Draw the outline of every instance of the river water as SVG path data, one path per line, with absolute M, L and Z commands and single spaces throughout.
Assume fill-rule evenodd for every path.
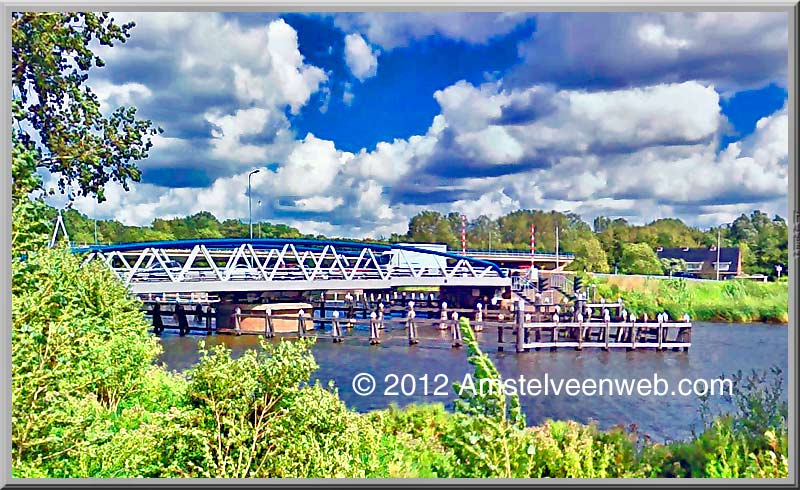
M 571 379 L 653 379 L 655 375 L 669 383 L 670 391 L 675 389 L 681 379 L 701 379 L 710 380 L 739 371 L 765 370 L 775 366 L 783 370 L 785 389 L 788 364 L 788 328 L 784 325 L 744 324 L 720 324 L 695 322 L 692 334 L 692 348 L 687 352 L 640 350 L 630 352 L 620 349 L 604 352 L 598 349 L 545 351 L 524 353 L 496 352 L 492 338 L 496 333 L 492 328 L 477 335 L 487 343 L 483 350 L 492 358 L 504 378 L 546 381 L 545 374 L 555 383 Z M 412 403 L 439 402 L 450 408 L 455 395 L 449 385 L 474 371 L 467 361 L 466 347 L 451 349 L 449 332 L 420 328 L 420 344 L 408 347 L 403 328 L 383 332 L 381 346 L 370 346 L 367 341 L 368 333 L 359 329 L 350 332 L 343 343 L 335 344 L 326 336 L 321 336 L 312 349 L 320 368 L 312 376 L 325 384 L 332 380 L 346 404 L 359 412 Z M 699 400 L 696 396 L 664 395 L 569 396 L 563 393 L 557 395 L 522 396 L 521 401 L 528 425 L 537 425 L 548 419 L 575 420 L 586 423 L 596 421 L 601 428 L 634 424 L 644 433 L 659 441 L 685 438 L 691 435 L 692 426 L 699 426 Z M 189 335 L 184 338 L 168 331 L 160 337 L 164 350 L 161 359 L 168 369 L 183 371 L 195 364 L 199 357 L 197 344 L 203 338 L 209 346 L 223 343 L 231 349 L 234 358 L 250 348 L 258 348 L 258 335 Z M 368 396 L 360 396 L 353 391 L 353 377 L 362 372 L 371 374 L 377 380 L 375 392 Z M 387 395 L 383 392 L 392 384 L 391 374 L 406 378 L 404 387 L 399 384 L 392 389 L 398 395 Z M 719 410 L 728 406 L 720 397 L 711 400 Z M 446 377 L 448 382 L 444 389 L 448 396 L 435 394 Z M 427 374 L 427 383 L 421 378 Z

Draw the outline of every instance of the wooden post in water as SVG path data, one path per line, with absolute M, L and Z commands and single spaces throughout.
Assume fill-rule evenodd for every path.
M 520 353 L 524 351 L 524 300 L 519 299 L 516 304 L 516 352 Z
M 378 328 L 380 329 L 384 329 L 384 306 L 382 302 L 381 301 L 378 305 Z
M 659 352 L 663 351 L 663 342 L 664 338 L 663 331 L 663 318 L 661 314 L 657 314 L 658 330 L 658 345 L 657 349 Z
M 554 325 L 552 328 L 552 344 L 556 344 L 558 340 L 558 325 L 560 319 L 558 313 L 554 313 L 553 318 Z M 552 352 L 557 350 L 557 347 L 554 345 L 550 347 L 550 351 Z
M 637 333 L 637 328 L 635 323 L 636 319 L 635 313 L 630 315 L 631 326 L 631 330 L 630 339 L 631 345 L 629 349 L 632 351 L 636 349 Z
M 409 308 L 407 314 L 406 325 L 409 345 L 414 345 L 418 343 L 417 334 L 417 328 L 415 322 L 415 318 L 416 314 L 414 310 L 414 302 L 412 301 L 408 304 Z
M 441 304 L 440 321 L 438 327 L 439 330 L 447 330 L 447 325 L 448 320 L 447 306 L 448 306 L 446 302 L 442 302 Z
M 264 333 L 265 337 L 270 338 L 274 337 L 274 331 L 272 317 L 272 312 L 270 308 L 265 309 L 265 329 Z
M 530 341 L 531 328 L 524 326 L 530 323 L 533 319 L 531 313 L 524 313 L 523 337 L 525 345 L 529 345 Z M 530 352 L 530 347 L 524 347 L 524 352 Z
M 234 316 L 234 327 L 235 333 L 237 336 L 241 334 L 241 309 L 238 305 L 235 309 Z
M 339 312 L 335 310 L 332 313 L 332 324 L 331 333 L 334 343 L 339 343 L 343 341 L 342 336 L 342 332 L 340 323 L 339 318 Z
M 378 327 L 377 316 L 375 312 L 370 313 L 370 320 L 369 324 L 370 330 L 370 345 L 375 345 L 380 344 L 380 331 Z
M 297 323 L 298 331 L 298 336 L 302 338 L 306 336 L 305 314 L 304 310 L 300 309 L 298 313 L 298 319 Z
M 504 350 L 504 345 L 503 347 L 504 339 L 504 331 L 505 325 L 501 322 L 505 319 L 502 314 L 498 314 L 498 327 L 497 340 L 498 344 L 497 351 L 502 353 Z
M 479 332 L 483 330 L 483 312 L 482 310 L 483 306 L 480 302 L 476 304 L 477 308 L 477 311 L 475 315 L 475 322 L 474 331 Z
M 610 313 L 608 309 L 604 309 L 603 318 L 605 324 L 604 335 L 605 346 L 604 346 L 603 350 L 608 351 L 609 349 L 610 325 Z
M 575 350 L 580 351 L 582 350 L 583 336 L 583 322 L 584 318 L 582 313 L 579 312 L 577 315 L 577 320 L 579 325 L 578 332 L 579 330 L 578 341 L 578 345 L 575 349 Z
M 208 335 L 212 334 L 212 307 L 210 304 L 205 307 L 205 318 L 206 334 Z
M 680 341 L 686 343 L 691 343 L 691 325 L 686 327 L 679 327 L 679 333 Z M 684 322 L 690 325 L 690 317 L 688 313 L 686 313 L 683 318 Z M 689 348 L 688 346 L 684 346 L 683 349 L 686 352 L 688 352 Z
M 345 297 L 345 301 L 347 308 L 347 328 L 353 328 L 355 321 L 355 309 L 353 296 L 348 292 Z
M 155 334 L 159 334 L 164 331 L 164 326 L 161 311 L 161 305 L 160 298 L 156 297 L 155 303 L 153 304 L 152 315 L 152 320 Z
M 462 343 L 462 336 L 459 323 L 459 316 L 457 312 L 453 312 L 452 317 L 452 328 L 451 332 L 452 338 L 452 347 L 461 347 Z
M 623 324 L 627 321 L 627 311 L 624 309 L 622 309 L 621 314 L 622 320 L 618 329 L 616 337 L 616 341 L 619 343 L 625 340 L 626 329 Z
M 179 328 L 179 335 L 184 336 L 189 333 L 188 316 L 185 309 L 183 305 L 177 303 L 176 308 L 176 314 L 178 322 Z

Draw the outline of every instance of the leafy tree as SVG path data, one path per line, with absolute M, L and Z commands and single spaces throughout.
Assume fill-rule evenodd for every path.
M 574 259 L 572 263 L 568 266 L 569 270 L 581 271 L 585 270 L 591 272 L 606 273 L 610 271 L 606 253 L 603 249 L 598 239 L 594 235 L 577 242 L 573 247 Z
M 18 256 L 23 253 L 43 247 L 47 243 L 50 227 L 47 217 L 47 207 L 40 196 L 30 199 L 29 194 L 41 186 L 41 177 L 36 173 L 37 155 L 18 141 L 15 135 L 12 139 L 12 176 L 13 180 L 12 191 L 12 229 L 11 238 L 12 256 Z
M 686 263 L 683 259 L 665 258 L 660 259 L 661 265 L 665 273 L 671 276 L 675 273 L 687 270 L 686 269 Z
M 655 252 L 651 246 L 645 243 L 632 243 L 630 244 L 624 244 L 619 267 L 621 272 L 627 274 L 644 274 L 653 275 L 662 274 L 663 270 L 660 262 Z
M 136 161 L 146 158 L 151 145 L 150 137 L 158 132 L 149 121 L 136 119 L 136 108 L 119 107 L 107 115 L 102 114 L 98 98 L 86 84 L 90 68 L 104 66 L 104 61 L 91 50 L 92 43 L 108 46 L 127 40 L 134 23 L 119 25 L 106 13 L 78 12 L 12 12 L 12 112 L 17 140 L 26 150 L 35 153 L 36 168 L 44 169 L 59 176 L 59 188 L 63 193 L 68 186 L 74 186 L 77 195 L 95 195 L 100 202 L 104 200 L 103 186 L 110 181 L 118 182 L 127 190 L 129 181 L 139 181 L 141 174 L 135 165 Z M 13 175 L 15 185 L 30 184 L 27 174 Z M 14 167 L 27 172 L 30 167 Z
M 440 243 L 447 244 L 449 248 L 460 247 L 460 236 L 454 232 L 452 220 L 434 211 L 424 211 L 410 219 L 408 236 L 411 241 L 425 243 Z

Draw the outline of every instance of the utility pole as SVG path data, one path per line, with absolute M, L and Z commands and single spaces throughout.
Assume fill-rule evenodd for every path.
M 720 255 L 721 233 L 721 228 L 722 227 L 718 228 L 717 252 L 716 269 L 716 280 L 719 281 L 720 277 Z
M 555 231 L 555 243 L 556 265 L 556 269 L 558 269 L 559 265 L 559 228 L 560 227 L 556 226 Z
M 92 221 L 94 221 L 94 237 L 95 245 L 99 244 L 98 243 L 97 226 L 97 220 L 96 218 Z
M 256 169 L 251 171 L 248 175 L 248 195 L 249 217 L 249 225 L 250 239 L 253 240 L 252 212 L 251 188 L 251 178 L 253 174 L 260 172 L 260 169 Z

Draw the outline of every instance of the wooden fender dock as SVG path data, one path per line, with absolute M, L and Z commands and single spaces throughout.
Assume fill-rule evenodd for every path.
M 300 309 L 304 304 L 293 304 L 288 309 L 274 303 L 275 311 L 266 305 L 251 309 L 234 309 L 233 314 L 233 328 L 216 328 L 217 333 L 258 334 L 268 337 L 285 336 L 329 338 L 338 343 L 347 337 L 359 338 L 373 345 L 380 344 L 380 331 L 402 329 L 406 331 L 409 345 L 420 344 L 419 331 L 449 331 L 453 348 L 462 346 L 459 318 L 469 318 L 472 329 L 478 332 L 496 329 L 496 336 L 483 336 L 483 342 L 496 337 L 495 347 L 499 353 L 511 348 L 517 352 L 539 351 L 543 349 L 554 351 L 561 347 L 579 350 L 590 348 L 605 350 L 624 348 L 628 351 L 643 349 L 687 351 L 691 345 L 691 323 L 687 314 L 682 321 L 670 321 L 666 313 L 659 314 L 655 321 L 638 321 L 634 315 L 628 315 L 621 303 L 601 304 L 603 315 L 601 319 L 591 316 L 592 308 L 586 309 L 587 321 L 583 319 L 582 314 L 573 314 L 572 321 L 560 321 L 558 308 L 550 321 L 543 320 L 551 314 L 539 304 L 532 310 L 526 309 L 523 301 L 513 303 L 514 310 L 485 310 L 479 302 L 476 309 L 448 309 L 443 301 L 437 315 L 431 307 L 425 308 L 428 318 L 418 318 L 414 301 L 409 301 L 401 316 L 393 318 L 385 312 L 383 304 L 376 305 L 369 314 L 364 309 L 364 318 L 356 318 L 352 305 L 328 306 L 332 313 L 331 317 L 313 317 L 313 309 Z M 182 336 L 192 330 L 200 330 L 207 334 L 212 334 L 211 318 L 215 316 L 214 305 L 166 304 L 155 302 L 146 312 L 152 316 L 155 333 L 161 333 L 166 328 L 177 328 Z M 369 338 L 344 333 L 358 326 L 369 329 Z M 161 315 L 170 315 L 176 318 L 176 325 L 164 324 Z M 431 341 L 441 343 L 441 336 L 438 332 Z M 612 321 L 610 311 L 615 309 L 619 312 Z M 195 326 L 187 319 L 193 315 Z

